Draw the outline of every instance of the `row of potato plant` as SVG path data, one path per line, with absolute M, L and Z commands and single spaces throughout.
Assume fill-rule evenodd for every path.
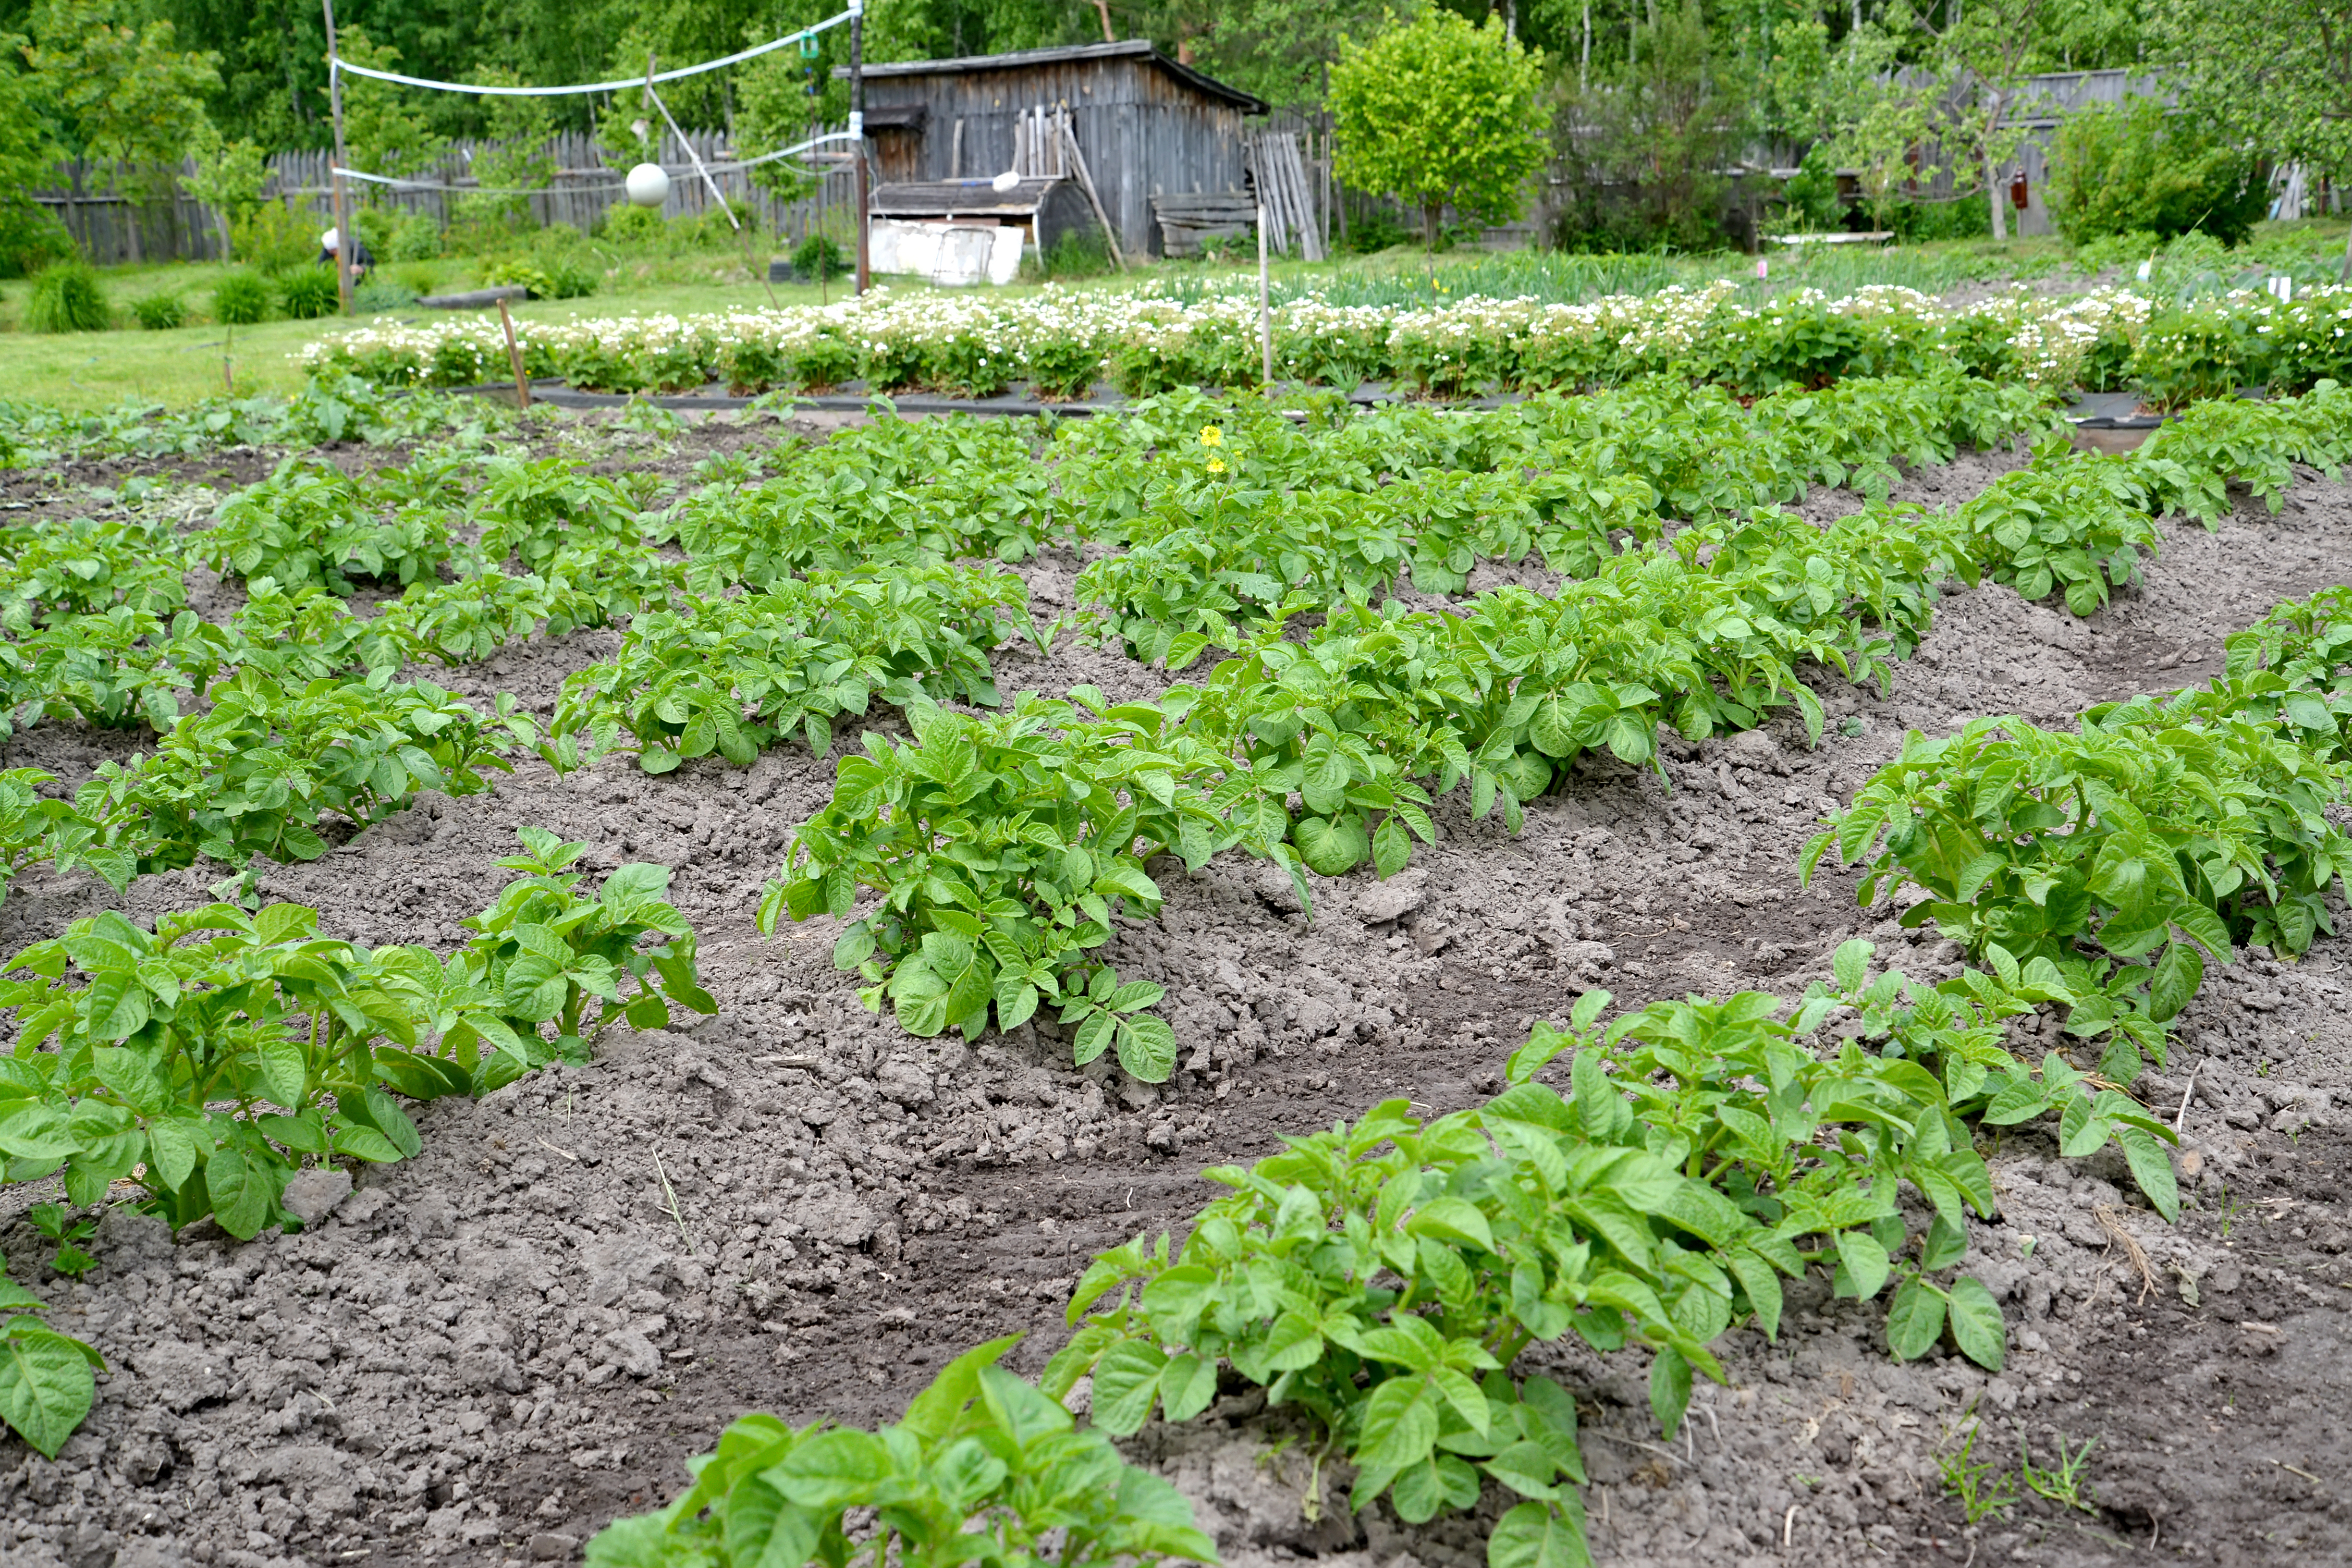
M 2352 841 L 2323 814 L 2344 800 L 2352 692 L 2352 601 L 2340 587 L 2280 608 L 2229 642 L 2228 669 L 2204 687 L 2089 709 L 2071 737 L 1990 718 L 1939 743 L 1915 737 L 1806 853 L 1880 851 L 1859 893 L 1864 905 L 1906 879 L 1930 892 L 1904 922 L 1935 922 L 1991 964 L 1931 987 L 1868 970 L 1871 944 L 1849 941 L 1796 1006 L 1763 994 L 1653 1004 L 1597 1028 L 1606 993 L 1580 996 L 1566 1030 L 1542 1025 L 1507 1064 L 1508 1089 L 1482 1107 L 1426 1121 L 1395 1100 L 1245 1169 L 1207 1173 L 1232 1192 L 1196 1215 L 1180 1248 L 1139 1240 L 1098 1257 L 1069 1302 L 1074 1335 L 1041 1380 L 1058 1397 L 1090 1375 L 1093 1420 L 1115 1436 L 1201 1414 L 1228 1368 L 1312 1422 L 1324 1452 L 1354 1467 L 1353 1510 L 1383 1497 L 1411 1523 L 1475 1505 L 1489 1480 L 1516 1499 L 1489 1537 L 1493 1568 L 1587 1561 L 1573 1402 L 1549 1379 L 1511 1374 L 1527 1346 L 1574 1332 L 1596 1349 L 1650 1348 L 1652 1408 L 1671 1438 L 1698 1373 L 1721 1377 L 1708 1343 L 1742 1322 L 1777 1338 L 1784 1276 L 1827 1267 L 1837 1296 L 1888 1298 L 1885 1342 L 1897 1359 L 1922 1355 L 1940 1339 L 1992 1371 L 2003 1365 L 2007 1328 L 1993 1293 L 1965 1274 L 1967 1210 L 1989 1216 L 1993 1194 L 1969 1123 L 2011 1126 L 2052 1117 L 2062 1156 L 2079 1160 L 2115 1144 L 2153 1209 L 2178 1218 L 2171 1129 L 2125 1093 L 2204 973 L 2200 950 L 2226 962 L 2242 943 L 2299 953 L 2328 920 L 2322 894 L 2352 873 Z M 2046 1004 L 2066 1008 L 2066 1033 L 2106 1048 L 2090 1074 L 2053 1049 L 2032 1064 L 2008 1049 L 2006 1022 Z M 1536 1080 L 1545 1065 L 1570 1052 L 1568 1094 Z
M 0 681 L 14 724 L 72 718 L 171 737 L 152 757 L 109 774 L 79 829 L 124 847 L 105 868 L 184 864 L 195 853 L 297 858 L 320 852 L 335 816 L 361 827 L 425 787 L 478 788 L 479 766 L 536 739 L 519 714 L 478 714 L 425 684 L 391 685 L 403 663 L 481 659 L 513 639 L 635 618 L 625 656 L 582 675 L 545 751 L 562 766 L 621 735 L 656 768 L 712 750 L 739 761 L 781 731 L 829 745 L 831 723 L 878 693 L 993 700 L 982 657 L 1018 621 L 1013 579 L 909 564 L 969 552 L 1026 554 L 1049 532 L 1121 539 L 1154 513 L 1201 505 L 1207 475 L 1160 460 L 1164 446 L 1213 404 L 1185 395 L 1084 434 L 891 421 L 787 458 L 788 472 L 753 489 L 717 463 L 702 493 L 666 518 L 646 514 L 645 484 L 583 475 L 561 459 L 513 460 L 454 442 L 362 477 L 299 456 L 223 503 L 214 525 L 190 538 L 139 519 L 35 525 L 5 541 L 0 594 L 15 638 L 0 645 Z M 1443 538 L 1449 522 L 1494 513 L 1508 473 L 1572 458 L 1584 475 L 1536 480 L 1622 512 L 1628 538 L 1656 535 L 1663 509 L 1706 513 L 1822 479 L 1879 486 L 1898 458 L 1930 458 L 2039 421 L 2037 399 L 1948 375 L 1920 383 L 1853 381 L 1822 395 L 1765 400 L 1752 416 L 1723 396 L 1656 384 L 1574 405 L 1445 421 L 1416 409 L 1357 416 L 1326 405 L 1302 428 L 1262 401 L 1231 405 L 1238 466 L 1287 500 L 1345 475 L 1347 497 L 1384 505 L 1391 547 L 1444 556 L 1456 586 L 1465 551 L 1516 553 L 1527 534 Z M 198 558 L 245 580 L 249 603 L 224 626 L 185 610 L 187 566 Z M 361 583 L 407 584 L 402 597 L 363 620 L 340 603 Z M 772 654 L 709 666 L 697 650 L 722 633 L 731 642 L 780 638 Z M 826 590 L 793 581 L 822 562 L 872 569 L 876 574 Z M 1741 483 L 1706 478 L 1710 443 L 1749 454 Z M 1579 560 L 1597 565 L 1610 529 L 1586 521 Z M 180 733 L 183 705 L 230 707 Z M 683 565 L 656 548 L 666 535 L 688 547 Z M 14 847 L 21 853 L 56 838 L 44 826 Z M 1176 627 L 1153 650 L 1204 637 Z M 715 598 L 744 587 L 767 591 L 740 603 Z M 656 670 L 668 671 L 650 701 L 641 688 Z M 1268 547 L 1296 558 L 1311 540 Z
M 2110 752 L 2043 766 L 2053 737 L 2002 719 L 1972 723 L 1940 762 L 1952 792 L 1996 807 L 1954 815 L 1885 800 L 1917 773 L 1917 738 L 1826 835 L 1869 842 L 1897 816 L 1907 824 L 1860 892 L 1867 905 L 1889 878 L 1969 868 L 1906 920 L 1936 919 L 1990 963 L 1932 986 L 1870 969 L 1872 943 L 1851 940 L 1795 1004 L 1762 993 L 1653 1003 L 1601 1026 L 1609 994 L 1584 993 L 1563 1027 L 1541 1024 L 1506 1065 L 1507 1089 L 1479 1107 L 1428 1120 L 1393 1100 L 1256 1163 L 1206 1173 L 1231 1192 L 1195 1215 L 1180 1246 L 1138 1238 L 1090 1264 L 1067 1306 L 1073 1335 L 1039 1378 L 1039 1395 L 1061 1411 L 1083 1377 L 1097 1440 L 1201 1415 L 1229 1374 L 1260 1385 L 1313 1427 L 1310 1493 L 1333 1458 L 1352 1468 L 1351 1513 L 1382 1500 L 1408 1524 L 1475 1506 L 1490 1482 L 1507 1501 L 1486 1544 L 1490 1568 L 1589 1563 L 1576 1401 L 1552 1379 L 1513 1370 L 1528 1347 L 1574 1335 L 1597 1351 L 1647 1350 L 1652 1410 L 1671 1440 L 1700 1375 L 1724 1380 L 1713 1345 L 1739 1325 L 1777 1340 L 1788 1279 L 1822 1267 L 1839 1298 L 1885 1299 L 1886 1349 L 1912 1360 L 1943 1342 L 1990 1371 L 2005 1364 L 2008 1328 L 1993 1291 L 1966 1272 L 1969 1213 L 1990 1217 L 1995 1199 L 1971 1123 L 2010 1127 L 2049 1118 L 2066 1159 L 2116 1145 L 2152 1208 L 2178 1218 L 2171 1129 L 2124 1092 L 2201 975 L 2191 942 L 2299 951 L 2323 910 L 2309 882 L 2344 877 L 2347 843 L 2317 807 L 2342 799 L 2352 692 L 2352 603 L 2339 588 L 2286 605 L 2231 641 L 2227 672 L 2202 689 L 2089 710 L 2074 740 L 2097 748 L 2119 735 L 2170 749 L 2158 765 L 2135 768 Z M 906 1460 L 860 1469 L 854 1490 L 819 1492 L 797 1445 L 827 1433 L 747 1416 L 669 1507 L 614 1524 L 591 1545 L 591 1561 L 607 1565 L 837 1562 L 871 1544 L 881 1562 L 894 1525 L 824 1552 L 808 1528 L 782 1540 L 764 1522 L 785 1509 L 926 1495 Z M 2045 1005 L 2066 1008 L 2068 1033 L 2107 1048 L 2092 1074 L 2053 1049 L 2037 1064 L 2011 1053 L 2009 1024 Z M 2075 911 L 2072 925 L 2021 925 L 2025 903 Z M 2152 826 L 2169 806 L 2201 818 L 2187 834 Z M 845 1435 L 843 1450 L 880 1456 L 906 1446 Z M 1990 759 L 1983 740 L 2003 730 L 2023 753 Z M 2139 984 L 2117 984 L 2116 959 L 2144 972 Z M 2206 901 L 2181 892 L 2192 867 Z
M 1129 1071 L 1158 1079 L 1172 1066 L 1172 1041 L 1128 1008 L 1116 1026 L 1096 1023 L 1101 998 L 1143 996 L 1092 958 L 1120 913 L 1149 917 L 1161 896 L 1147 862 L 1171 852 L 1192 868 L 1231 846 L 1276 859 L 1308 894 L 1305 873 L 1339 876 L 1369 860 L 1383 877 L 1402 868 L 1414 837 L 1430 840 L 1432 799 L 1466 784 L 1475 815 L 1499 807 L 1516 832 L 1523 802 L 1558 785 L 1586 751 L 1654 765 L 1662 723 L 1694 740 L 1750 727 L 1793 705 L 1817 737 L 1822 708 L 1800 671 L 1813 665 L 1879 680 L 1924 632 L 1941 583 L 1989 571 L 2031 592 L 2065 584 L 2071 606 L 2085 614 L 2134 574 L 2164 497 L 2203 493 L 2251 461 L 2241 440 L 2219 478 L 2167 453 L 2117 459 L 2049 452 L 1948 513 L 1874 504 L 1823 529 L 1780 513 L 1692 526 L 1659 546 L 1625 551 L 1554 597 L 1499 589 L 1445 614 L 1339 605 L 1303 639 L 1284 635 L 1296 602 L 1276 605 L 1236 656 L 1154 703 L 1108 708 L 1097 691 L 1073 692 L 1073 707 L 1029 700 L 1003 717 L 919 713 L 911 743 L 874 737 L 841 765 L 834 801 L 800 829 L 758 912 L 763 929 L 824 913 L 848 922 L 835 961 L 864 972 L 869 1006 L 889 1001 L 909 1030 L 979 1032 L 1066 997 L 1089 1026 L 1083 1050 L 1117 1043 Z M 2293 406 L 2244 416 L 2293 458 L 2327 460 L 2352 406 L 2333 386 Z M 1168 652 L 1180 664 L 1210 640 L 1197 631 Z

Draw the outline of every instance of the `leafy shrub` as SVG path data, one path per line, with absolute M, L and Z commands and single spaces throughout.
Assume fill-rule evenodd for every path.
M 1064 232 L 1036 265 L 1037 273 L 1046 279 L 1079 279 L 1106 275 L 1113 268 L 1108 245 L 1098 227 L 1084 227 Z
M 251 272 L 240 271 L 225 275 L 215 286 L 212 298 L 212 313 L 215 319 L 226 325 L 255 325 L 268 319 L 272 301 L 272 291 L 265 277 Z
M 358 284 L 353 292 L 354 312 L 373 313 L 403 309 L 414 305 L 418 294 L 395 278 L 373 271 Z
M 803 279 L 827 279 L 843 275 L 846 266 L 842 247 L 830 237 L 820 232 L 812 232 L 793 249 L 790 259 L 795 273 Z
M 1782 185 L 1781 199 L 1785 205 L 1785 221 L 1801 232 L 1823 232 L 1837 226 L 1843 221 L 1846 205 L 1838 192 L 1835 160 L 1827 142 L 1817 142 L 1805 155 L 1794 174 Z
M 2267 210 L 2268 184 L 2258 157 L 2200 118 L 2171 110 L 2158 99 L 2144 96 L 2117 106 L 2093 107 L 2065 119 L 2053 149 L 2049 199 L 2054 224 L 2077 246 L 2103 236 L 2147 232 L 2164 238 L 2199 229 L 2231 246 L 2242 242 Z
M 1990 216 L 1986 199 L 1981 193 L 1971 197 L 1944 201 L 1886 200 L 1874 210 L 1874 224 L 1895 233 L 1898 244 L 1914 245 L 1938 241 L 1990 237 Z
M 176 292 L 161 292 L 142 297 L 133 301 L 131 308 L 142 329 L 154 331 L 173 330 L 185 324 L 186 311 L 184 301 Z
M 373 247 L 383 260 L 393 263 L 412 263 L 432 260 L 442 255 L 444 247 L 442 233 L 438 225 L 429 214 L 419 211 L 404 213 L 388 226 L 388 232 Z
M 61 333 L 105 331 L 112 325 L 112 314 L 95 269 L 84 262 L 73 261 L 49 266 L 33 278 L 23 321 L 26 331 L 40 333 Z
M 579 255 L 542 255 L 540 258 L 551 289 L 551 298 L 561 300 L 585 298 L 595 293 L 601 280 L 601 274 L 593 258 Z
M 1344 243 L 1347 249 L 1355 254 L 1373 254 L 1416 241 L 1416 235 L 1384 208 L 1376 207 L 1367 211 L 1350 212 L 1347 221 Z M 1204 256 L 1213 260 L 1231 258 L 1222 253 L 1232 249 L 1231 244 L 1219 245 L 1220 254 L 1211 256 L 1204 243 Z
M 604 216 L 602 231 L 604 238 L 616 244 L 638 246 L 658 245 L 667 237 L 668 226 L 660 210 L 621 201 L 610 206 Z
M 287 317 L 295 320 L 310 320 L 334 314 L 341 309 L 340 284 L 332 267 L 309 267 L 290 269 L 279 279 L 277 300 Z
M 1020 1340 L 1016 1335 L 984 1343 L 950 1362 L 896 1423 L 875 1434 L 819 1422 L 795 1431 L 772 1415 L 747 1415 L 722 1432 L 716 1452 L 693 1464 L 696 1484 L 665 1509 L 608 1525 L 586 1547 L 589 1568 L 803 1568 L 812 1561 L 835 1568 L 953 1568 L 971 1560 L 976 1542 L 999 1562 L 1076 1568 L 1148 1567 L 1170 1557 L 1214 1563 L 1214 1544 L 1193 1526 L 1190 1506 L 1167 1480 L 1127 1464 L 1099 1430 L 1079 1430 L 1066 1407 L 996 1363 Z
M 413 298 L 434 294 L 440 288 L 440 269 L 427 262 L 413 261 L 386 268 L 388 275 Z
M 278 202 L 265 202 L 232 220 L 231 232 L 234 256 L 271 278 L 310 262 L 319 251 L 320 225 L 312 213 Z
M 530 299 L 550 299 L 555 297 L 555 283 L 543 269 L 531 262 L 521 260 L 506 260 L 490 264 L 481 270 L 482 282 L 488 287 L 522 286 Z
M 0 198 L 0 277 L 22 277 L 74 258 L 79 248 L 59 217 L 20 192 Z

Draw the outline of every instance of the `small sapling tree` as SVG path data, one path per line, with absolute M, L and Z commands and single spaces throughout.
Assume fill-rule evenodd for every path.
M 1542 53 L 1526 48 L 1494 18 L 1476 27 L 1454 13 L 1433 8 L 1408 24 L 1393 26 L 1368 44 L 1348 46 L 1331 76 L 1330 106 L 1335 118 L 1339 178 L 1362 188 L 1389 193 L 1423 210 L 1426 243 L 1435 249 L 1444 206 L 1489 223 L 1509 221 L 1521 214 L 1526 184 L 1543 163 L 1547 139 L 1536 107 L 1543 69 Z

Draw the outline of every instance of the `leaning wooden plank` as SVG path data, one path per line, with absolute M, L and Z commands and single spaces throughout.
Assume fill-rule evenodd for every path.
M 1097 194 L 1084 156 L 1066 119 L 1059 126 L 1060 142 L 1103 230 L 1111 258 L 1119 269 L 1124 272 L 1126 266 L 1117 237 Z

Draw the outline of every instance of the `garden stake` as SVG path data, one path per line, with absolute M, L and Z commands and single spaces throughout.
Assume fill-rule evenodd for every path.
M 1257 226 L 1260 296 L 1260 321 L 1265 384 L 1270 385 L 1274 378 L 1274 360 L 1271 331 L 1266 224 L 1268 213 L 1262 200 L 1257 207 Z
M 501 298 L 498 302 L 512 371 L 518 392 L 519 408 L 526 410 L 530 406 L 529 386 L 520 354 L 511 318 L 505 299 Z

